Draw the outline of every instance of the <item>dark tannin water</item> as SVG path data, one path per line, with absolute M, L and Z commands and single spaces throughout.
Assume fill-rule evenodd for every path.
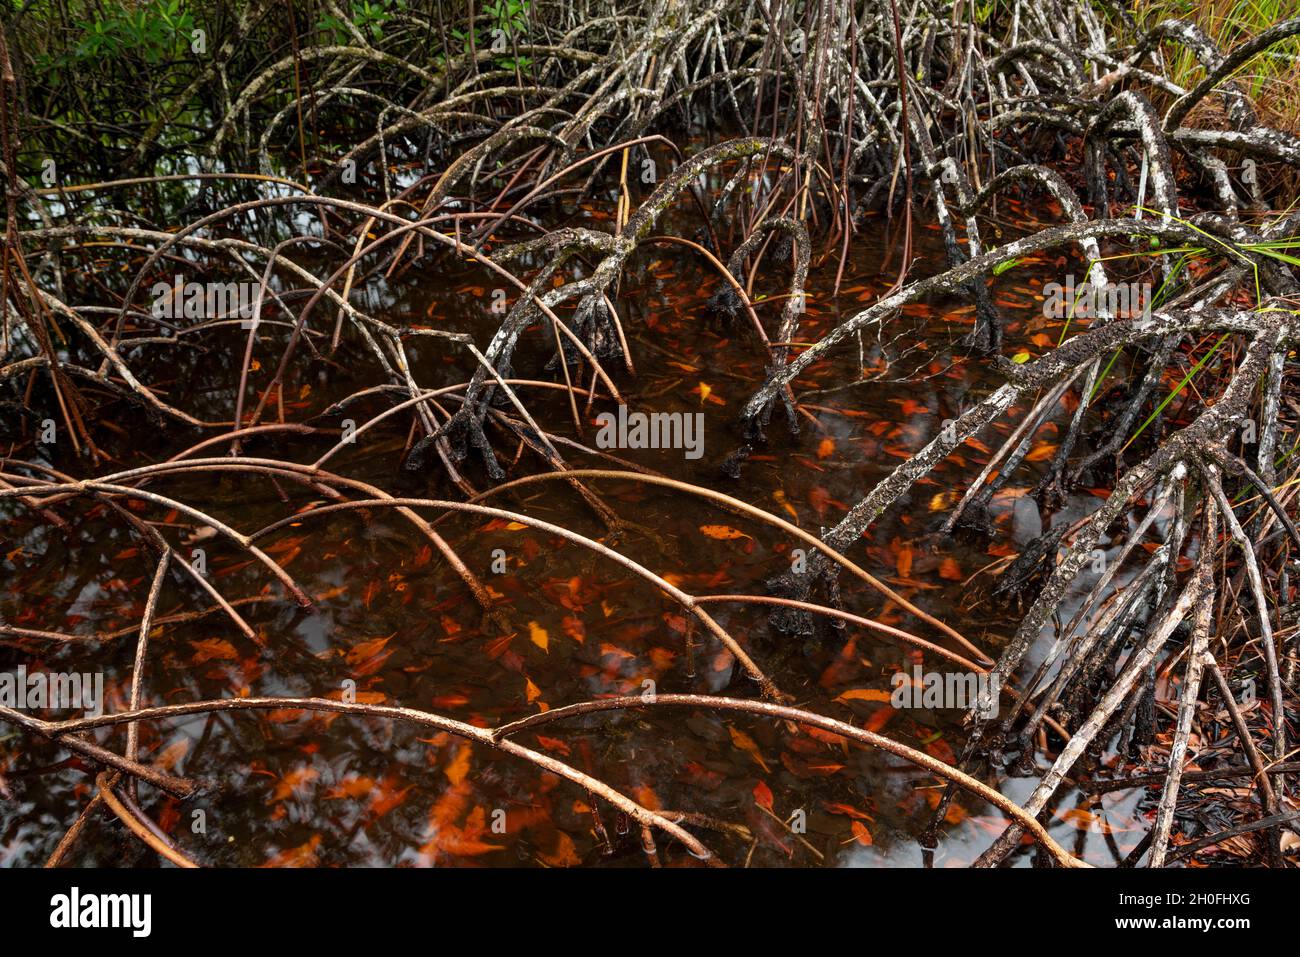
M 755 697 L 758 690 L 723 646 L 687 626 L 684 610 L 647 582 L 594 552 L 503 520 L 453 514 L 437 529 L 499 597 L 510 631 L 486 623 L 465 585 L 414 528 L 389 509 L 307 517 L 260 543 L 317 601 L 303 611 L 248 556 L 163 508 L 131 503 L 185 553 L 202 547 L 210 577 L 258 631 L 264 647 L 244 638 L 220 615 L 169 622 L 166 618 L 211 605 L 190 583 L 168 576 L 150 645 L 142 700 L 148 705 L 247 695 L 336 696 L 353 680 L 358 701 L 405 705 L 488 726 L 585 699 L 655 690 Z M 205 865 L 645 866 L 640 830 L 602 801 L 598 812 L 613 851 L 597 836 L 588 792 L 513 756 L 389 720 L 287 710 L 238 712 L 142 724 L 141 758 L 205 784 L 197 798 L 181 803 L 142 785 L 141 806 L 186 853 Z M 641 466 L 744 499 L 813 532 L 830 527 L 882 477 L 999 382 L 963 357 L 974 310 L 957 300 L 912 306 L 810 370 L 795 389 L 807 413 L 793 437 L 780 410 L 736 482 L 722 477 L 718 467 L 742 442 L 737 416 L 765 374 L 767 356 L 744 315 L 728 328 L 705 309 L 721 279 L 704 259 L 683 246 L 648 244 L 636 256 L 616 300 L 637 372 L 616 377 L 630 409 L 703 415 L 702 457 L 677 449 L 610 449 Z M 769 719 L 680 708 L 589 714 L 521 733 L 516 740 L 592 775 L 650 808 L 700 815 L 690 827 L 730 865 L 954 866 L 969 863 L 1006 825 L 1002 814 L 965 793 L 949 807 L 936 852 L 918 844 L 943 790 L 937 778 L 888 754 Z M 136 633 L 157 559 L 111 510 L 83 499 L 61 507 L 66 532 L 8 499 L 0 508 L 0 616 L 11 625 L 89 635 L 125 630 L 114 639 L 68 645 L 0 638 L 0 670 L 103 671 L 109 711 L 127 708 Z M 849 555 L 906 597 L 994 653 L 1013 631 L 1019 612 L 988 597 L 997 571 L 1045 526 L 1028 488 L 1056 445 L 1055 423 L 1038 432 L 1029 465 L 992 502 L 997 535 L 992 541 L 939 537 L 941 522 L 1024 408 L 965 446 L 886 513 Z M 765 580 L 789 569 L 799 543 L 773 528 L 669 489 L 599 479 L 588 486 L 628 524 L 616 540 L 568 483 L 540 482 L 488 500 L 602 541 L 691 594 L 766 594 Z M 892 707 L 893 673 L 952 667 L 855 625 L 798 638 L 775 630 L 761 605 L 713 602 L 706 607 L 800 706 L 878 731 L 953 764 L 964 740 L 963 711 Z M 94 792 L 90 768 L 61 749 L 0 726 L 0 864 L 43 863 Z M 424 259 L 396 281 L 368 283 L 370 311 L 386 321 L 470 333 L 483 349 L 501 318 L 491 311 L 493 282 L 481 268 L 443 256 Z M 798 344 L 810 343 L 879 296 L 898 273 L 897 225 L 867 217 L 854 238 L 838 296 L 834 256 L 813 271 Z M 202 418 L 230 420 L 245 332 L 209 332 L 199 353 L 147 346 L 137 359 L 161 395 Z M 287 418 L 329 428 L 369 419 L 397 400 L 373 395 L 313 421 L 335 400 L 385 379 L 363 350 L 349 341 L 331 358 L 300 353 L 284 391 Z M 322 498 L 263 477 L 211 473 L 155 480 L 149 486 L 250 533 Z M 1065 792 L 1049 828 L 1062 844 L 1096 864 L 1111 864 L 1135 843 L 1138 793 L 1126 790 L 1097 801 Z M 436 460 L 422 477 L 400 470 L 410 416 L 397 414 L 328 465 L 398 495 L 463 498 Z M 1043 321 L 1038 289 L 1062 270 L 1043 260 L 994 279 L 994 294 L 1008 319 L 1006 351 L 1038 354 L 1061 337 L 1060 323 Z M 206 435 L 158 429 L 124 406 L 103 444 L 127 466 L 167 459 Z M 577 435 L 564 390 L 519 387 L 542 429 L 595 446 L 597 412 L 617 410 L 606 395 L 586 411 Z M 158 858 L 111 819 L 97 818 L 78 840 L 77 862 L 151 866 Z M 411 350 L 414 379 L 426 388 L 465 382 L 474 369 L 470 356 L 441 340 L 424 340 Z M 846 574 L 845 608 L 962 650 Z M 310 463 L 334 438 L 284 436 L 248 441 L 243 454 Z M 562 383 L 558 370 L 542 371 L 555 343 L 540 325 L 524 336 L 515 375 Z M 282 328 L 261 335 L 250 388 L 269 382 L 285 342 Z M 764 259 L 754 296 L 781 296 L 789 275 L 786 265 Z M 914 276 L 943 267 L 937 233 L 920 234 Z M 1024 799 L 1035 779 L 975 770 L 1013 799 Z M 660 231 L 692 236 L 699 220 L 685 205 Z M 681 846 L 657 836 L 661 862 L 694 864 Z M 614 467 L 604 460 L 560 446 L 574 467 Z M 87 463 L 64 458 L 53 465 L 79 476 L 95 473 Z M 481 489 L 490 484 L 471 455 L 464 472 Z M 99 740 L 121 749 L 125 730 L 95 732 Z M 780 304 L 757 306 L 771 335 Z M 540 470 L 526 450 L 510 476 Z M 1081 515 L 1086 489 L 1054 521 Z M 497 450 L 508 464 L 516 446 L 496 432 Z M 328 331 L 333 312 L 318 307 L 313 323 Z

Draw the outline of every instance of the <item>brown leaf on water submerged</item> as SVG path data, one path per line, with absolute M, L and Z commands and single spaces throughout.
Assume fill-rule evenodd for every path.
M 934 512 L 938 512 L 945 511 L 955 505 L 960 498 L 960 494 L 955 491 L 943 491 L 932 496 L 929 503 L 929 511 Z
M 375 819 L 381 818 L 395 807 L 400 807 L 406 800 L 406 796 L 414 790 L 416 785 L 410 784 L 403 788 L 397 788 L 400 782 L 396 776 L 390 774 L 377 783 L 374 789 L 374 793 L 370 794 L 370 805 L 368 810 L 371 817 Z
M 1058 819 L 1067 822 L 1077 830 L 1087 832 L 1097 832 L 1103 834 L 1112 834 L 1114 830 L 1109 823 L 1100 816 L 1084 809 L 1075 807 L 1054 814 Z
M 451 693 L 444 695 L 436 696 L 430 700 L 434 708 L 441 710 L 452 710 L 463 707 L 470 702 L 469 696 L 463 693 Z
M 570 754 L 571 750 L 568 744 L 562 740 L 538 734 L 536 739 L 540 745 L 547 750 L 566 756 Z
M 174 742 L 153 758 L 153 764 L 163 770 L 172 771 L 187 754 L 191 745 L 191 740 L 187 737 Z
M 495 660 L 500 657 L 508 650 L 515 635 L 513 633 L 489 640 L 484 646 L 484 652 L 490 660 Z
M 321 835 L 314 835 L 306 842 L 300 846 L 283 851 L 261 865 L 265 868 L 305 868 L 317 866 L 317 851 L 322 841 Z
M 307 765 L 303 765 L 281 777 L 277 782 L 269 803 L 277 803 L 288 799 L 293 796 L 300 796 L 304 794 L 310 784 L 319 778 L 319 772 Z
M 886 691 L 874 689 L 851 689 L 844 692 L 834 699 L 838 702 L 846 702 L 856 700 L 886 702 L 891 701 L 891 694 Z
M 841 803 L 827 802 L 823 805 L 831 814 L 845 815 L 855 819 L 875 822 L 872 816 L 849 805 Z
M 300 550 L 305 540 L 305 536 L 289 536 L 264 547 L 263 550 L 269 554 L 279 556 L 296 550 Z
M 485 532 L 494 531 L 511 530 L 513 531 L 522 530 L 528 527 L 524 524 L 499 518 L 493 518 L 478 529 Z
M 822 439 L 818 446 L 816 454 L 818 459 L 825 459 L 834 453 L 835 447 L 835 441 L 831 438 L 827 437 Z
M 383 692 L 357 690 L 352 697 L 357 704 L 381 704 L 386 700 L 386 696 Z M 343 689 L 334 689 L 322 696 L 334 700 L 343 700 Z M 336 714 L 321 715 L 321 718 L 331 721 L 338 717 L 337 713 Z
M 1052 443 L 1044 443 L 1031 450 L 1025 457 L 1025 461 L 1032 462 L 1037 462 L 1050 460 L 1055 454 L 1059 445 Z
M 472 756 L 472 747 L 467 743 L 459 744 L 451 762 L 444 770 L 444 772 L 453 785 L 459 785 L 466 777 L 470 768 Z
M 720 786 L 726 776 L 706 768 L 697 762 L 692 761 L 684 764 L 685 779 L 694 785 L 712 790 Z
M 757 745 L 749 735 L 729 724 L 728 729 L 733 743 L 737 748 L 746 752 L 765 772 L 770 773 L 771 769 L 764 760 Z
M 593 583 L 585 582 L 581 576 L 574 576 L 567 579 L 551 579 L 542 584 L 541 589 L 548 599 L 572 612 L 582 612 L 587 605 L 598 598 L 600 594 L 600 587 Z
M 700 395 L 700 404 L 703 405 L 707 401 L 719 405 L 726 405 L 725 401 L 720 397 L 713 394 L 713 388 L 706 383 L 700 382 L 698 386 L 690 391 L 694 394 Z
M 355 645 L 345 653 L 344 658 L 352 666 L 357 677 L 371 675 L 380 668 L 384 661 L 393 653 L 384 651 L 385 645 L 398 633 L 396 632 L 388 636 L 361 642 Z
M 191 646 L 197 650 L 191 661 L 195 666 L 211 660 L 238 660 L 238 653 L 232 644 L 224 639 L 214 638 L 194 641 L 190 642 Z
M 343 779 L 328 789 L 324 797 L 325 800 L 332 800 L 349 799 L 356 800 L 368 796 L 374 787 L 376 782 L 367 776 L 352 776 Z
M 570 615 L 564 617 L 562 621 L 562 627 L 566 636 L 579 643 L 585 643 L 585 628 L 582 621 L 576 616 Z
M 454 856 L 477 856 L 505 849 L 504 845 L 491 844 L 479 839 L 486 830 L 486 811 L 480 804 L 474 808 L 467 818 L 463 827 L 444 825 L 438 827 L 433 839 L 421 848 L 421 853 L 435 853 L 439 851 Z
M 814 511 L 819 518 L 825 515 L 832 500 L 828 491 L 820 486 L 813 486 L 808 493 L 808 500 Z
M 843 736 L 812 725 L 799 725 L 799 730 L 814 739 L 829 746 L 842 748 L 847 751 L 849 740 Z
M 538 858 L 544 863 L 552 867 L 571 867 L 580 865 L 582 861 L 577 852 L 572 838 L 564 832 L 559 832 L 557 844 L 554 850 L 549 853 L 539 853 Z
M 888 724 L 899 711 L 892 707 L 883 707 L 875 710 L 867 719 L 863 726 L 865 731 L 878 732 Z
M 704 535 L 715 540 L 730 540 L 751 538 L 752 537 L 734 528 L 724 525 L 702 525 L 698 527 Z
M 888 400 L 901 406 L 901 416 L 910 417 L 919 414 L 925 414 L 930 412 L 930 409 L 925 405 L 909 398 Z
M 832 762 L 812 762 L 801 760 L 788 751 L 783 751 L 781 755 L 782 762 L 789 772 L 799 778 L 831 776 L 844 769 L 845 765 Z
M 944 822 L 950 825 L 959 825 L 968 818 L 968 812 L 957 800 L 949 801 L 944 818 Z M 927 804 L 931 810 L 936 810 L 942 797 L 943 788 L 932 788 L 924 792 Z M 991 829 L 990 833 L 999 835 L 1005 826 L 1005 821 Z
M 301 719 L 310 713 L 303 709 L 274 709 L 263 713 L 266 719 L 273 723 L 290 723 Z
M 960 567 L 956 561 L 950 557 L 946 557 L 941 562 L 939 568 L 939 576 L 943 579 L 953 581 L 960 581 L 963 577 Z
M 904 543 L 899 546 L 896 555 L 896 569 L 900 578 L 906 579 L 910 577 L 913 561 L 913 551 L 910 545 Z
M 820 686 L 829 690 L 847 684 L 858 671 L 859 667 L 857 652 L 857 642 L 855 638 L 850 638 L 841 651 L 823 671 L 819 679 Z
M 531 680 L 525 676 L 526 685 L 525 692 L 527 701 L 530 703 L 538 702 L 541 696 L 541 691 Z M 543 711 L 548 710 L 547 706 L 545 702 L 540 702 L 540 706 Z
M 346 585 L 340 585 L 325 590 L 319 593 L 313 595 L 314 602 L 323 603 L 346 593 L 348 589 Z
M 791 517 L 794 522 L 798 524 L 799 518 L 798 512 L 788 500 L 782 489 L 777 489 L 772 493 L 774 500 L 778 502 Z
M 951 765 L 956 763 L 956 756 L 950 746 L 943 738 L 941 734 L 936 734 L 933 738 L 923 741 L 923 749 L 933 757 Z
M 854 819 L 851 823 L 851 829 L 854 839 L 861 845 L 869 847 L 873 845 L 873 840 L 868 828 L 860 821 Z

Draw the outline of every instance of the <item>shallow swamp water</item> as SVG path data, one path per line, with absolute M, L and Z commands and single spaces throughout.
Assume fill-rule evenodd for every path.
M 243 695 L 330 696 L 355 680 L 358 699 L 420 708 L 478 724 L 496 724 L 579 700 L 657 690 L 755 696 L 755 688 L 723 646 L 688 631 L 679 606 L 616 564 L 537 530 L 466 515 L 448 516 L 437 528 L 497 596 L 511 630 L 493 628 L 454 572 L 404 521 L 380 510 L 302 519 L 262 543 L 317 602 L 303 611 L 242 554 L 164 509 L 137 509 L 182 548 L 204 547 L 209 574 L 261 635 L 260 647 L 217 616 L 169 621 L 208 603 L 174 579 L 164 590 L 149 655 L 143 699 L 154 704 Z M 587 792 L 531 765 L 451 737 L 377 719 L 287 710 L 208 715 L 148 724 L 140 732 L 143 759 L 204 782 L 200 796 L 184 804 L 143 786 L 140 806 L 186 851 L 210 866 L 645 866 L 640 831 L 607 805 L 598 810 L 609 844 L 598 837 Z M 956 300 L 918 304 L 816 366 L 795 385 L 806 415 L 792 436 L 780 411 L 735 481 L 718 468 L 742 442 L 737 415 L 765 374 L 765 355 L 744 317 L 727 327 L 705 308 L 721 279 L 707 262 L 683 245 L 651 244 L 638 253 L 617 298 L 636 370 L 616 377 L 630 409 L 703 414 L 703 456 L 692 461 L 679 449 L 610 451 L 649 469 L 744 499 L 814 532 L 833 526 L 856 500 L 999 380 L 963 346 L 974 311 Z M 521 734 L 520 741 L 595 776 L 650 808 L 705 816 L 695 831 L 732 866 L 960 866 L 969 863 L 1006 826 L 1004 816 L 965 793 L 951 804 L 934 851 L 919 843 L 943 789 L 936 778 L 892 756 L 753 716 L 675 709 L 585 715 Z M 137 624 L 155 565 L 150 551 L 104 507 L 81 502 L 64 532 L 10 502 L 0 507 L 0 617 L 14 625 L 112 637 L 65 647 L 16 639 L 0 642 L 0 667 L 104 673 L 107 711 L 127 707 Z M 1022 406 L 967 444 L 885 514 L 849 552 L 867 570 L 992 653 L 1014 632 L 1019 610 L 990 596 L 997 572 L 1050 522 L 1026 491 L 1054 449 L 1061 414 L 1037 433 L 1028 466 L 993 500 L 993 540 L 940 536 L 947 512 L 1024 410 Z M 942 665 L 862 628 L 821 626 L 811 638 L 782 634 L 761 605 L 717 602 L 709 610 L 800 706 L 871 728 L 953 763 L 964 739 L 963 711 L 891 707 L 892 674 Z M 668 489 L 600 480 L 590 486 L 627 524 L 614 547 L 692 594 L 765 594 L 764 581 L 790 567 L 794 542 L 777 530 Z M 60 748 L 0 731 L 0 865 L 37 865 L 46 859 L 93 793 L 93 776 Z M 500 319 L 490 311 L 494 281 L 474 264 L 429 255 L 393 281 L 373 279 L 359 295 L 384 320 L 470 333 L 483 349 Z M 859 222 L 837 296 L 835 256 L 813 268 L 799 343 L 809 343 L 880 295 L 897 276 L 901 223 L 870 215 Z M 200 349 L 140 352 L 150 383 L 200 417 L 230 420 L 245 333 L 206 332 Z M 372 361 L 347 338 L 338 353 L 297 357 L 282 395 L 288 415 L 330 429 L 379 414 L 391 400 L 373 395 L 323 415 L 337 399 L 384 380 Z M 1058 841 L 1095 864 L 1113 864 L 1145 833 L 1143 792 L 1119 791 L 1097 799 L 1066 789 L 1049 826 Z M 156 482 L 156 486 L 248 532 L 320 500 L 265 479 L 206 474 Z M 418 476 L 401 470 L 410 418 L 399 413 L 330 461 L 332 470 L 407 496 L 462 498 L 437 464 Z M 1060 339 L 1061 323 L 1042 319 L 1041 285 L 1079 264 L 1053 258 L 1027 263 L 992 282 L 1006 324 L 1005 354 L 1040 353 Z M 206 436 L 157 426 L 124 405 L 100 438 L 116 469 L 169 458 Z M 490 501 L 607 541 L 607 529 L 565 482 L 548 482 L 508 492 Z M 592 445 L 596 413 L 616 408 L 603 393 L 575 432 L 564 389 L 520 388 L 543 429 Z M 158 858 L 111 820 L 79 838 L 81 864 L 153 866 Z M 441 340 L 413 349 L 414 378 L 428 388 L 467 381 L 474 363 Z M 846 576 L 846 609 L 942 642 L 926 626 Z M 335 441 L 328 435 L 259 437 L 244 452 L 310 463 Z M 543 371 L 554 342 L 539 325 L 524 335 L 515 374 L 563 383 L 559 370 Z M 753 285 L 760 317 L 773 331 L 788 270 L 765 260 Z M 282 328 L 260 335 L 251 388 L 270 377 L 284 343 Z M 914 277 L 943 267 L 938 232 L 918 229 Z M 980 777 L 1020 800 L 1037 779 L 985 767 Z M 1007 202 L 999 208 L 1008 235 L 1053 215 Z M 616 193 L 595 195 L 574 222 L 606 229 Z M 683 202 L 658 232 L 694 236 L 699 217 Z M 1099 491 L 1079 490 L 1050 521 L 1071 521 Z M 660 863 L 696 865 L 683 848 L 659 839 Z M 69 457 L 50 464 L 80 477 L 96 467 Z M 95 263 L 73 276 L 94 302 Z M 575 467 L 608 467 L 597 458 L 562 448 Z M 471 457 L 464 473 L 480 490 L 490 483 Z M 525 450 L 510 477 L 540 468 Z M 194 810 L 202 809 L 207 833 L 193 833 Z M 507 465 L 514 445 L 497 441 Z

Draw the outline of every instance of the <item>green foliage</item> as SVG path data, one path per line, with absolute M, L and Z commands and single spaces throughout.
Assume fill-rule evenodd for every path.
M 350 17 L 351 23 L 358 31 L 371 40 L 377 42 L 383 39 L 383 26 L 399 11 L 404 11 L 408 8 L 406 0 L 356 0 L 351 4 Z M 337 44 L 346 44 L 353 38 L 343 22 L 331 14 L 324 14 L 316 24 L 318 29 L 331 34 Z
M 126 56 L 135 57 L 150 65 L 156 65 L 174 57 L 188 48 L 195 25 L 191 14 L 181 9 L 181 0 L 154 0 L 132 8 L 116 0 L 104 5 L 100 14 L 91 20 L 79 21 L 76 25 L 84 34 L 70 53 L 72 64 L 104 58 L 114 59 Z
M 512 36 L 526 28 L 528 13 L 528 6 L 526 0 L 494 0 L 483 5 L 483 12 L 493 20 L 497 27 L 505 32 L 507 36 Z
M 475 50 L 490 49 L 500 39 L 504 39 L 507 44 L 526 30 L 529 14 L 529 0 L 490 0 L 481 7 L 482 14 L 488 18 L 489 26 L 486 35 L 474 30 L 474 46 Z M 527 57 L 497 56 L 493 62 L 498 68 L 510 70 L 529 66 L 532 61 Z M 451 29 L 449 35 L 461 50 L 467 51 L 470 47 L 470 33 L 461 29 Z M 440 55 L 435 59 L 440 63 L 444 62 L 444 57 Z

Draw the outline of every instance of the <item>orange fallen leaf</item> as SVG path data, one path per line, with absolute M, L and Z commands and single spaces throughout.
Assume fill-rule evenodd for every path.
M 450 764 L 445 768 L 444 772 L 453 785 L 459 785 L 467 776 L 471 762 L 471 746 L 466 743 L 459 746 Z
M 585 628 L 581 619 L 572 615 L 568 615 L 562 621 L 562 625 L 565 635 L 577 642 L 582 644 L 585 640 Z
M 364 670 L 359 671 L 359 675 L 367 675 L 377 670 L 393 652 L 384 652 L 385 645 L 396 635 L 396 631 L 392 635 L 361 642 L 349 649 L 344 658 L 351 666 L 366 666 Z
M 850 689 L 837 696 L 836 701 L 844 702 L 855 700 L 887 702 L 891 701 L 891 693 L 882 690 L 872 689 Z
M 238 654 L 233 645 L 224 639 L 214 638 L 190 642 L 196 651 L 191 663 L 197 665 L 212 660 L 238 660 Z
M 583 863 L 578 855 L 572 838 L 563 832 L 559 832 L 559 838 L 555 850 L 548 854 L 542 853 L 538 854 L 539 859 L 548 865 L 554 867 L 566 867 L 577 866 Z
M 733 743 L 736 747 L 746 752 L 765 772 L 770 773 L 770 768 L 764 760 L 757 745 L 751 737 L 744 732 L 729 725 L 728 729 Z
M 851 829 L 853 836 L 859 844 L 869 847 L 873 845 L 873 840 L 868 828 L 860 821 L 854 819 L 851 823 Z
M 263 866 L 267 868 L 283 868 L 287 867 L 296 868 L 314 867 L 316 863 L 316 851 L 322 840 L 321 835 L 315 835 L 305 843 L 297 847 L 286 850 L 268 860 Z
M 316 780 L 319 776 L 319 772 L 305 765 L 288 773 L 279 779 L 277 783 L 269 803 L 277 803 L 297 794 L 302 794 L 310 783 Z
M 718 540 L 732 540 L 752 537 L 732 527 L 723 525 L 700 525 L 700 530 L 703 534 L 710 538 Z
M 913 553 L 910 545 L 902 545 L 899 549 L 896 559 L 896 568 L 899 576 L 904 579 L 909 578 L 913 562 Z
M 164 770 L 171 771 L 188 752 L 192 740 L 187 737 L 179 740 L 166 748 L 153 759 L 153 763 L 158 767 Z
M 356 799 L 367 796 L 375 786 L 374 780 L 365 776 L 355 776 L 345 778 L 326 792 L 324 800 Z
M 1026 455 L 1025 460 L 1029 462 L 1036 462 L 1045 461 L 1053 457 L 1058 447 L 1056 444 L 1045 443 L 1033 449 Z

